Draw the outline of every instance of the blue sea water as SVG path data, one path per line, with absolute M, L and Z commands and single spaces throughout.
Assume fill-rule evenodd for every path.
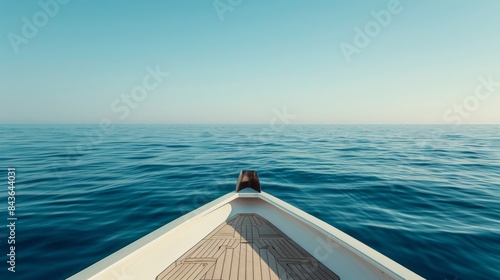
M 7 168 L 16 167 L 16 273 L 7 272 L 8 230 L 5 226 L 0 231 L 0 279 L 64 279 L 178 217 L 232 190 L 241 169 L 258 169 L 263 189 L 331 224 L 428 279 L 500 279 L 500 126 L 342 126 L 296 125 L 273 127 L 262 125 L 114 125 L 110 131 L 90 125 L 2 125 L 0 129 L 0 172 L 3 188 L 0 192 L 0 217 L 7 225 Z

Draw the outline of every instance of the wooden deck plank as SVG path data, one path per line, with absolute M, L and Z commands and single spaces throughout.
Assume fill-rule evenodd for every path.
M 340 280 L 340 277 L 333 272 L 321 263 L 319 263 L 319 267 L 322 274 L 326 276 L 326 279 L 329 279 Z
M 326 278 L 320 273 L 319 268 L 320 267 L 309 266 L 311 265 L 302 264 L 301 266 L 303 270 L 309 274 L 312 278 L 318 279 L 322 279 L 326 280 Z
M 207 264 L 203 263 L 198 263 L 190 269 L 189 272 L 184 275 L 180 280 L 191 280 L 194 278 L 198 277 L 198 279 L 202 276 L 200 275 L 199 275 L 206 266 L 207 268 Z
M 267 225 L 269 222 L 267 220 L 256 214 L 254 216 L 256 217 L 259 222 L 258 226 L 259 225 Z
M 270 280 L 271 278 L 271 272 L 272 274 L 269 264 L 268 252 L 267 249 L 257 249 L 259 248 L 256 249 L 259 253 L 260 258 L 256 260 L 261 262 L 260 263 L 261 273 L 261 278 L 259 279 L 266 280 Z
M 252 239 L 251 227 L 252 227 L 248 220 L 250 218 L 246 217 L 245 218 L 244 222 L 243 220 L 242 229 L 242 237 L 247 241 Z
M 260 250 L 256 243 L 252 243 L 251 246 L 252 250 L 252 254 L 253 260 L 252 258 L 253 268 L 254 272 L 253 270 L 254 279 L 262 279 L 261 275 L 262 275 L 263 272 L 262 271 L 261 259 Z
M 316 279 L 318 278 L 313 278 L 313 276 L 308 274 L 303 268 L 301 264 L 292 263 L 288 263 L 287 266 L 291 268 L 299 280 L 300 279 Z
M 329 279 L 341 280 L 338 276 L 318 261 L 315 258 L 268 221 L 256 214 L 238 214 L 220 225 L 197 244 L 191 248 L 176 261 L 169 266 L 157 276 L 156 280 L 206 280 L 210 279 L 223 280 L 237 279 L 250 280 L 276 280 L 280 279 L 293 280 L 311 279 L 318 280 Z
M 207 251 L 209 247 L 213 245 L 213 241 L 211 239 L 207 239 L 201 244 L 200 245 L 200 249 L 196 251 L 187 258 L 201 258 L 206 251 Z
M 274 245 L 272 246 L 276 249 L 278 247 L 280 249 L 283 254 L 283 258 L 285 258 L 290 259 L 295 258 L 290 251 L 289 247 L 288 249 L 288 244 L 284 243 L 285 241 L 281 239 L 278 239 L 274 241 Z
M 309 258 L 310 256 L 311 255 L 304 251 L 302 251 L 297 249 L 298 245 L 294 242 L 290 240 L 284 240 L 283 242 L 288 244 L 286 245 L 292 254 L 299 258 Z
M 226 252 L 226 256 L 224 259 L 224 265 L 222 268 L 222 273 L 220 279 L 235 279 L 230 277 L 232 274 L 232 267 L 231 262 L 232 264 L 233 260 L 234 249 L 228 249 Z
M 211 243 L 209 239 L 203 239 L 199 244 L 199 248 L 196 249 L 198 250 L 195 250 L 189 255 L 184 258 L 191 258 L 201 256 L 202 254 L 206 249 L 206 247 L 210 245 Z
M 275 246 L 277 246 L 281 249 L 284 254 L 284 257 L 282 258 L 289 259 L 295 259 L 295 258 L 299 259 L 301 257 L 296 256 L 293 254 L 288 246 L 289 245 L 286 241 L 279 239 L 275 241 Z
M 239 244 L 233 251 L 233 256 L 230 266 L 231 264 L 230 271 L 230 278 L 228 279 L 237 279 L 236 277 L 238 276 L 239 272 L 239 260 L 241 247 Z
M 274 256 L 274 255 L 269 252 L 269 250 L 265 249 L 260 249 L 266 251 L 267 259 L 267 260 L 266 264 L 268 265 L 270 272 L 270 279 L 273 280 L 278 280 L 279 278 L 279 271 L 277 261 Z
M 212 239 L 213 244 L 210 248 L 210 249 L 206 251 L 203 255 L 203 257 L 210 258 L 214 258 L 216 259 L 224 249 L 223 244 L 227 241 L 223 239 Z
M 245 279 L 246 277 L 246 251 L 247 247 L 246 244 L 248 243 L 240 243 L 240 250 L 239 263 L 237 267 L 238 271 L 238 278 L 236 279 Z
M 257 226 L 261 224 L 261 223 L 257 216 L 256 215 L 252 215 L 251 217 L 252 221 L 252 224 L 255 226 Z
M 233 238 L 232 240 L 231 238 L 227 247 L 230 248 L 234 248 L 232 249 L 236 248 L 236 245 L 237 247 L 240 241 L 237 239 Z
M 199 280 L 203 279 L 204 275 L 206 275 L 209 271 L 213 271 L 215 266 L 215 263 L 208 263 L 199 273 L 191 278 L 193 280 Z M 212 280 L 216 278 L 214 278 L 213 277 L 209 279 Z
M 219 234 L 222 229 L 226 226 L 227 226 L 227 222 L 223 222 L 222 224 L 217 227 L 210 233 L 209 233 L 205 239 L 212 238 L 214 235 Z
M 181 265 L 182 269 L 180 269 L 178 273 L 174 274 L 172 277 L 172 279 L 183 279 L 183 277 L 198 266 L 200 264 L 192 263 L 186 263 L 188 264 L 183 264 Z
M 171 274 L 175 271 L 176 268 L 177 270 L 177 266 L 173 265 L 171 265 L 158 276 L 157 279 L 160 280 L 164 279 L 165 277 Z
M 318 276 L 319 277 L 325 279 L 335 279 L 336 275 L 329 275 L 328 273 L 321 264 L 318 264 L 318 265 L 314 267 L 315 271 L 315 272 Z
M 288 258 L 292 258 L 303 259 L 307 257 L 302 255 L 295 253 L 297 252 L 293 249 L 293 245 L 287 240 L 280 239 L 276 241 L 281 247 L 284 250 L 282 251 L 286 251 L 287 257 Z
M 208 239 L 205 244 L 204 249 L 199 251 L 195 254 L 194 254 L 189 258 L 202 258 L 208 256 L 211 251 L 216 245 L 216 240 L 212 239 Z
M 220 275 L 222 274 L 222 271 L 224 263 L 225 254 L 222 254 L 222 256 L 218 258 L 214 266 L 213 267 L 212 278 L 209 279 L 220 279 Z
M 294 280 L 293 279 L 282 265 L 277 261 L 278 270 L 279 274 L 279 279 L 292 280 Z
M 215 249 L 213 252 L 209 257 L 217 259 L 219 259 L 221 256 L 224 257 L 224 253 L 227 248 L 227 242 L 228 244 L 229 240 L 223 240 L 223 241 L 219 243 L 219 244 Z
M 246 279 L 254 279 L 253 277 L 254 273 L 254 269 L 255 267 L 253 263 L 253 253 L 252 244 L 248 243 L 245 244 L 246 248 L 246 270 L 245 268 L 246 274 Z
M 230 237 L 234 236 L 235 230 L 231 225 L 226 225 L 220 229 L 213 237 L 218 238 L 223 238 Z
M 243 218 L 243 216 L 241 215 L 236 215 L 236 216 L 227 222 L 229 224 L 235 227 L 239 226 L 240 225 Z
M 313 256 L 304 249 L 294 241 L 292 239 L 288 239 L 288 240 L 293 246 L 293 248 L 297 253 L 306 257 L 313 258 Z
M 212 265 L 208 271 L 200 278 L 198 279 L 201 280 L 208 280 L 217 279 L 214 276 L 215 269 L 215 265 Z
M 179 264 L 169 275 L 165 275 L 162 279 L 175 279 L 187 269 L 188 269 L 189 264 Z
M 264 240 L 268 245 L 272 247 L 272 252 L 276 252 L 278 255 L 274 256 L 278 259 L 285 258 L 287 258 L 287 254 L 284 250 L 278 242 L 277 244 L 277 240 Z
M 224 249 L 223 246 L 226 241 L 227 240 L 221 239 L 215 239 L 214 242 L 215 246 L 212 247 L 206 254 L 207 257 L 214 257 L 222 248 L 222 250 Z

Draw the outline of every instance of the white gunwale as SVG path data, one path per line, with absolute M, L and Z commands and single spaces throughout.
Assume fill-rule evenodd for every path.
M 309 239 L 314 236 L 315 232 L 330 239 L 341 247 L 341 252 L 350 252 L 351 255 L 346 262 L 350 264 L 359 262 L 359 265 L 371 266 L 371 268 L 360 267 L 359 271 L 355 271 L 356 267 L 343 268 L 338 258 L 321 262 L 340 276 L 340 279 L 354 279 L 361 276 L 367 277 L 369 272 L 372 277 L 364 279 L 425 279 L 380 253 L 329 224 L 265 192 L 260 193 L 247 189 L 238 193 L 234 192 L 229 193 L 205 205 L 174 220 L 69 278 L 70 279 L 110 279 L 110 277 L 128 279 L 154 279 L 158 274 L 221 223 L 239 213 L 249 213 L 256 212 L 269 220 L 311 254 L 315 254 L 311 240 L 300 240 L 303 233 L 304 239 Z M 166 259 L 165 264 L 156 264 L 160 260 Z M 288 223 L 296 221 L 290 226 L 286 226 L 284 219 Z M 266 218 L 266 213 L 275 212 Z M 352 275 L 358 276 L 350 276 L 349 269 L 352 269 Z M 299 234 L 297 228 L 303 231 Z

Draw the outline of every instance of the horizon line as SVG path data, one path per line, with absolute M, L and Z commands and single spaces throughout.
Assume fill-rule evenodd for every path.
M 292 123 L 288 124 L 280 124 L 280 126 L 288 126 L 311 125 L 327 125 L 350 126 L 376 126 L 385 125 L 389 126 L 412 125 L 419 126 L 423 125 L 430 126 L 470 126 L 493 125 L 500 125 L 500 123 L 479 123 L 457 124 L 453 124 L 439 123 L 435 124 L 429 123 Z M 110 126 L 117 125 L 229 125 L 269 125 L 271 124 L 265 123 L 111 123 Z M 102 124 L 96 123 L 0 123 L 0 125 L 86 125 L 99 126 Z

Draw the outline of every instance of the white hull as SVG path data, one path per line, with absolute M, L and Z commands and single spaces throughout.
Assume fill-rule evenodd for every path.
M 73 276 L 68 279 L 154 279 L 196 244 L 224 222 L 239 214 L 252 213 L 257 214 L 270 222 L 343 280 L 376 279 L 423 279 L 423 278 L 369 247 L 332 226 L 283 201 L 265 192 L 259 193 L 249 188 L 237 193 L 233 192 L 223 196 L 171 222 Z

